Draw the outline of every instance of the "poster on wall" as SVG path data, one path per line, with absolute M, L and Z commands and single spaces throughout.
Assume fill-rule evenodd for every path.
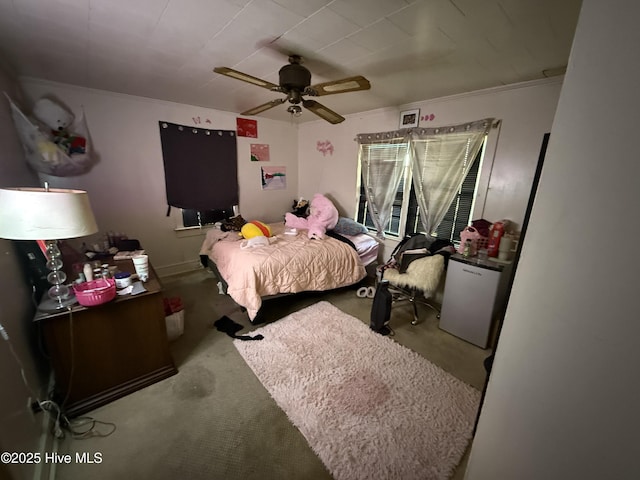
M 251 161 L 270 161 L 269 150 L 269 144 L 250 144 L 251 156 Z
M 245 137 L 257 138 L 258 134 L 257 133 L 257 121 L 251 119 L 237 118 L 237 135 Z
M 286 189 L 286 167 L 282 166 L 278 166 L 274 167 L 261 167 L 261 184 L 263 190 L 277 190 Z

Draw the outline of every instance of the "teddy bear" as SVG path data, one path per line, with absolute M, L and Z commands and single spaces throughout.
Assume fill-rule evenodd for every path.
M 290 228 L 308 229 L 308 238 L 315 239 L 324 239 L 326 231 L 334 228 L 338 222 L 339 216 L 338 210 L 328 198 L 322 194 L 316 193 L 310 202 L 309 213 L 308 217 L 304 218 L 300 217 L 288 212 L 285 215 L 285 225 Z
M 50 134 L 54 143 L 68 155 L 75 153 L 86 153 L 86 138 L 73 134 L 67 130 L 72 124 L 75 118 L 72 112 L 55 102 L 47 98 L 41 98 L 35 102 L 33 113 L 36 119 L 50 129 Z

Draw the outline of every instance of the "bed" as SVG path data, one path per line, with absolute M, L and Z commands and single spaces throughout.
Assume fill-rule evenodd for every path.
M 305 230 L 285 233 L 285 226 L 282 222 L 269 225 L 273 233 L 268 245 L 247 248 L 245 243 L 236 232 L 223 232 L 217 229 L 210 229 L 201 247 L 200 254 L 221 281 L 222 291 L 227 294 L 239 305 L 245 308 L 251 321 L 255 319 L 265 297 L 309 291 L 324 291 L 356 284 L 366 276 L 366 266 L 377 260 L 379 242 L 368 234 L 346 235 L 333 234 L 321 240 L 307 238 Z

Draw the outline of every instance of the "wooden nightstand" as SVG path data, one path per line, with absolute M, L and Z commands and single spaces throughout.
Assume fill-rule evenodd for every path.
M 141 294 L 121 296 L 105 304 L 93 307 L 73 306 L 70 312 L 52 313 L 37 312 L 34 321 L 39 322 L 55 376 L 55 400 L 60 403 L 68 416 L 77 416 L 177 373 L 169 348 L 166 330 L 162 288 L 155 272 L 151 266 L 149 280 L 143 284 L 147 291 Z M 110 263 L 117 265 L 120 271 L 135 272 L 131 259 Z

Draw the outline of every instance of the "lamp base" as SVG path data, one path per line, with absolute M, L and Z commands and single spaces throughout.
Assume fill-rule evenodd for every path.
M 38 310 L 49 313 L 53 313 L 60 312 L 67 309 L 69 307 L 78 303 L 75 295 L 69 295 L 66 299 L 62 299 L 59 301 L 58 299 L 48 298 L 43 299 L 38 306 Z

